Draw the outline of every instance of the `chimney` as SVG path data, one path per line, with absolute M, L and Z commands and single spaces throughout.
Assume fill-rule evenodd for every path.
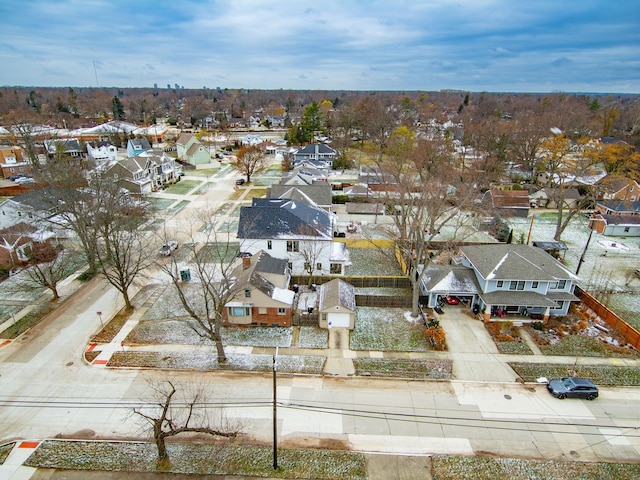
M 242 262 L 243 270 L 245 270 L 251 266 L 251 257 L 247 256 L 243 256 L 242 258 Z

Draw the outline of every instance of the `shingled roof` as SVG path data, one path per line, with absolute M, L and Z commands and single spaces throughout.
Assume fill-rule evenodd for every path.
M 238 238 L 252 239 L 287 238 L 285 237 L 298 238 L 304 237 L 332 239 L 332 219 L 331 214 L 324 210 L 310 206 L 298 201 L 287 199 L 254 198 L 251 207 L 241 207 L 238 231 Z
M 553 257 L 541 249 L 527 245 L 515 244 L 500 244 L 488 245 L 477 245 L 465 246 L 461 248 L 463 254 L 483 278 L 497 280 L 520 280 L 543 281 L 568 280 L 578 280 L 577 276 L 572 273 Z

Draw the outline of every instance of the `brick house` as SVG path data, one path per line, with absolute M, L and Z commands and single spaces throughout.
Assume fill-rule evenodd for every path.
M 32 172 L 31 165 L 24 157 L 22 148 L 14 146 L 6 147 L 0 147 L 0 168 L 3 178 L 8 178 L 14 175 L 21 174 L 31 174 Z
M 288 326 L 292 324 L 294 292 L 289 289 L 291 273 L 286 260 L 275 258 L 261 250 L 252 256 L 246 256 L 242 258 L 242 264 L 235 269 L 231 276 L 235 279 L 232 289 L 235 293 L 225 305 L 223 313 L 223 322 L 228 325 L 283 326 Z

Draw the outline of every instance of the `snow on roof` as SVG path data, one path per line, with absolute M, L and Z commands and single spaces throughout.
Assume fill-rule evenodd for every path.
M 295 294 L 293 291 L 276 287 L 273 289 L 272 298 L 273 300 L 289 305 L 293 304 Z

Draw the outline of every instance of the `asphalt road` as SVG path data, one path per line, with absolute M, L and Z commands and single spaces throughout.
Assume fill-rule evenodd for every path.
M 640 400 L 640 389 L 604 388 L 600 398 L 593 402 L 553 399 L 542 386 L 511 383 L 409 381 L 382 380 L 367 378 L 335 378 L 304 376 L 278 376 L 278 436 L 280 446 L 343 446 L 360 451 L 421 455 L 442 453 L 463 454 L 490 452 L 495 455 L 640 462 L 640 420 L 637 410 Z M 214 387 L 214 393 L 206 400 L 223 409 L 227 418 L 239 422 L 245 435 L 263 443 L 272 442 L 272 379 L 270 375 L 109 369 L 86 364 L 82 357 L 90 338 L 100 327 L 99 310 L 107 319 L 122 306 L 119 294 L 96 278 L 65 303 L 41 324 L 16 341 L 0 348 L 0 443 L 13 439 L 43 439 L 57 436 L 87 438 L 140 438 L 140 425 L 131 416 L 131 406 L 155 399 L 149 382 L 160 382 L 169 379 L 181 386 L 201 382 Z

